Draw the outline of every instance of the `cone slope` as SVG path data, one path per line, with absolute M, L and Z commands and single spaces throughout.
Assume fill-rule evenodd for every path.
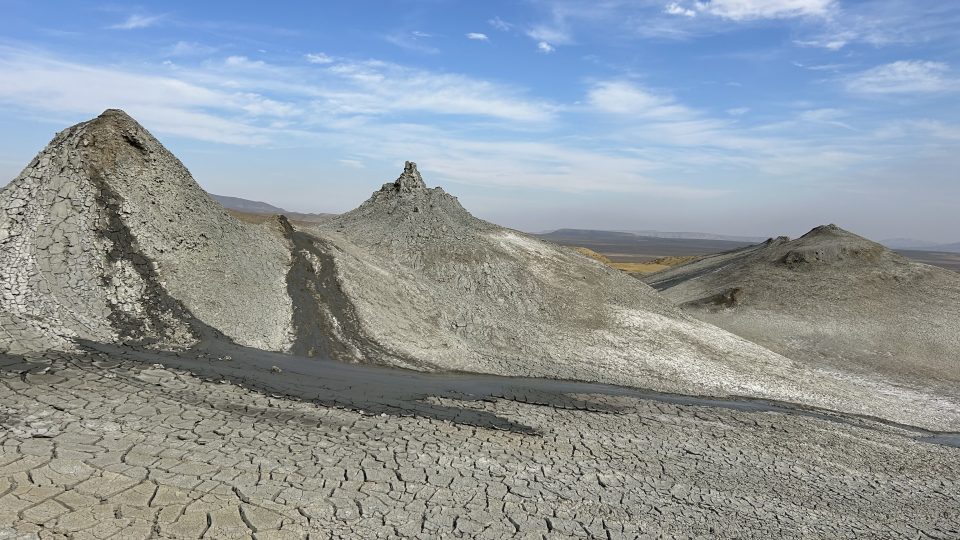
M 757 342 L 794 359 L 811 365 L 863 373 L 877 373 L 889 380 L 924 388 L 934 388 L 957 397 L 960 389 L 960 274 L 909 260 L 873 242 L 833 225 L 818 226 L 797 240 L 779 239 L 730 253 L 718 254 L 647 277 L 648 282 L 698 317 Z
M 239 342 L 267 348 L 281 348 L 286 340 L 290 307 L 284 291 L 283 274 L 289 254 L 282 241 L 234 220 L 202 190 L 181 163 L 141 126 L 120 110 L 108 110 L 95 119 L 64 130 L 0 194 L 0 265 L 5 336 L 0 337 L 0 349 L 68 348 L 75 337 L 97 341 L 150 341 L 181 347 L 198 340 L 203 323 L 220 329 Z M 269 323 L 274 316 L 284 324 Z

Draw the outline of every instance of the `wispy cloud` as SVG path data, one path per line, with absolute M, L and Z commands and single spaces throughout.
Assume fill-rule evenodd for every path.
M 846 79 L 845 86 L 848 91 L 861 94 L 903 94 L 934 93 L 960 90 L 960 81 L 952 74 L 949 66 L 945 63 L 921 60 L 903 60 L 882 65 L 854 74 Z
M 579 103 L 555 103 L 534 95 L 530 90 L 463 74 L 434 71 L 391 62 L 323 56 L 324 62 L 313 64 L 304 56 L 291 56 L 289 64 L 267 62 L 238 55 L 219 60 L 194 59 L 174 71 L 142 63 L 100 67 L 29 51 L 0 47 L 0 103 L 18 111 L 59 115 L 74 121 L 112 107 L 124 108 L 156 133 L 240 145 L 297 145 L 324 149 L 343 166 L 377 170 L 384 162 L 415 158 L 445 182 L 564 192 L 625 192 L 691 200 L 724 197 L 743 177 L 762 178 L 766 182 L 835 178 L 922 146 L 955 146 L 959 130 L 950 120 L 901 122 L 880 131 L 881 121 L 871 123 L 837 105 L 807 104 L 766 125 L 763 102 L 748 116 L 745 107 L 712 112 L 667 90 L 648 86 L 628 77 L 585 83 Z M 823 129 L 826 124 L 844 129 Z
M 802 111 L 799 115 L 799 119 L 806 122 L 818 123 L 836 126 L 851 130 L 856 130 L 851 125 L 841 120 L 849 116 L 848 112 L 835 108 L 821 108 L 819 109 L 813 109 Z
M 679 120 L 690 117 L 690 111 L 685 107 L 676 103 L 673 98 L 657 95 L 630 82 L 624 81 L 606 81 L 597 83 L 590 89 L 587 95 L 587 101 L 589 105 L 600 112 L 621 115 L 627 115 L 637 118 L 668 118 Z
M 440 52 L 439 49 L 424 42 L 433 36 L 428 33 L 420 31 L 398 31 L 385 36 L 386 41 L 396 46 L 412 51 L 428 54 L 436 54 Z
M 308 62 L 312 64 L 328 64 L 332 63 L 336 60 L 329 55 L 322 53 L 309 53 L 304 55 L 304 59 Z
M 688 17 L 694 17 L 697 15 L 697 11 L 693 9 L 684 7 L 676 2 L 672 2 L 664 8 L 664 12 L 671 15 L 678 15 Z
M 488 24 L 489 24 L 494 28 L 501 31 L 509 31 L 513 26 L 513 25 L 503 20 L 498 16 L 496 16 L 488 20 Z
M 146 28 L 154 26 L 160 23 L 165 17 L 164 15 L 145 15 L 135 14 L 130 16 L 122 22 L 109 26 L 110 29 L 121 30 L 130 30 Z
M 264 144 L 270 139 L 270 130 L 258 126 L 243 118 L 274 112 L 281 108 L 278 103 L 253 92 L 229 92 L 194 84 L 171 77 L 137 73 L 73 63 L 33 54 L 0 49 L 0 102 L 14 104 L 21 109 L 59 113 L 92 115 L 108 108 L 120 107 L 162 132 L 185 136 L 197 139 L 235 144 Z
M 552 119 L 554 107 L 546 103 L 522 98 L 520 92 L 501 85 L 456 74 L 435 73 L 380 61 L 355 61 L 334 64 L 326 70 L 329 75 L 340 88 L 316 90 L 325 100 L 325 106 L 330 110 L 346 113 L 365 114 L 383 114 L 388 112 L 419 111 L 435 114 L 482 116 L 513 122 L 540 122 Z
M 548 43 L 544 41 L 537 42 L 537 50 L 541 53 L 545 54 L 549 54 L 555 52 L 555 47 Z
M 234 55 L 226 58 L 224 62 L 225 65 L 232 68 L 249 69 L 255 69 L 265 67 L 265 62 L 258 60 L 252 60 L 245 56 L 239 55 Z
M 539 25 L 527 30 L 526 35 L 537 41 L 545 42 L 556 45 L 568 44 L 572 42 L 572 38 L 568 30 L 554 26 Z
M 470 40 L 481 41 L 489 41 L 489 38 L 485 33 L 471 32 L 465 35 L 466 38 Z
M 211 46 L 202 44 L 197 42 L 183 41 L 179 41 L 174 44 L 164 49 L 163 53 L 167 56 L 176 57 L 199 56 L 212 54 L 216 52 L 218 48 Z
M 693 8 L 702 13 L 708 14 L 737 21 L 746 20 L 788 18 L 799 17 L 822 17 L 828 15 L 836 6 L 835 0 L 708 0 L 693 2 Z M 687 15 L 683 11 L 678 14 Z M 675 3 L 676 7 L 681 7 Z

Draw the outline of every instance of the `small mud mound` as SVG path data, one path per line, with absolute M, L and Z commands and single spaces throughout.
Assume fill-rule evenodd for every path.
M 715 255 L 649 277 L 650 284 L 700 318 L 746 337 L 789 357 L 820 366 L 878 375 L 892 380 L 941 389 L 954 396 L 960 395 L 960 274 L 910 261 L 876 243 L 832 225 L 823 225 L 793 241 L 785 238 L 771 239 L 761 245 L 731 253 Z M 737 309 L 717 309 L 730 299 Z M 742 291 L 736 298 L 728 298 L 729 291 Z
M 737 306 L 742 300 L 744 292 L 742 288 L 735 287 L 705 298 L 685 303 L 684 306 L 697 307 L 703 307 L 717 309 L 729 308 Z
M 870 241 L 841 229 L 833 224 L 816 227 L 796 241 L 778 241 L 775 247 L 790 246 L 780 260 L 789 267 L 800 270 L 816 265 L 844 263 L 850 265 L 878 263 L 888 250 L 881 245 Z

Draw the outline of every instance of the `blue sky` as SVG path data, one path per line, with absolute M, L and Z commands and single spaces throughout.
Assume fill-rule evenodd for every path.
M 939 241 L 960 241 L 960 3 L 949 1 L 753 0 L 491 1 L 163 2 L 137 4 L 3 0 L 0 35 L 0 179 L 11 180 L 56 131 L 112 107 L 123 108 L 159 137 L 211 192 L 266 201 L 296 211 L 344 211 L 359 204 L 382 183 L 398 176 L 404 160 L 417 160 L 428 184 L 443 186 L 479 217 L 528 231 L 565 227 L 710 231 L 730 234 L 795 236 L 820 223 L 834 222 L 872 238 L 910 237 Z

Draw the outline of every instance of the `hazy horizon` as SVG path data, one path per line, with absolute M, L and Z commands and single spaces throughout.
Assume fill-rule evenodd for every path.
M 527 232 L 566 228 L 689 231 L 745 236 L 799 235 L 820 224 L 832 223 L 875 240 L 903 237 L 942 243 L 960 241 L 960 77 L 957 73 L 960 7 L 936 2 L 815 0 L 605 1 L 589 6 L 558 0 L 511 2 L 395 1 L 356 11 L 352 2 L 293 3 L 269 12 L 250 5 L 168 2 L 161 7 L 70 3 L 56 9 L 16 0 L 6 4 L 0 48 L 0 184 L 9 182 L 59 130 L 111 108 L 123 108 L 159 138 L 210 192 L 266 202 L 298 212 L 344 212 L 399 174 L 404 160 L 417 161 L 428 185 L 440 185 L 478 217 Z

